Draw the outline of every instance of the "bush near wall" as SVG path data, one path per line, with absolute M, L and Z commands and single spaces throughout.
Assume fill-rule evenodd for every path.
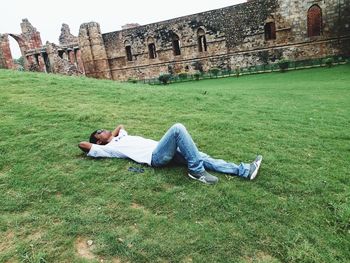
M 188 73 L 186 72 L 180 72 L 178 75 L 179 79 L 182 80 L 186 80 L 188 77 Z
M 158 79 L 161 83 L 165 85 L 169 83 L 172 77 L 172 75 L 170 74 L 161 74 L 158 78 Z
M 290 60 L 284 58 L 282 59 L 278 62 L 278 66 L 279 66 L 281 72 L 286 72 L 288 70 L 290 62 Z
M 276 63 L 270 64 L 258 65 L 242 68 L 238 68 L 233 70 L 221 70 L 218 68 L 211 68 L 208 72 L 204 72 L 197 71 L 192 74 L 186 73 L 187 77 L 180 72 L 179 75 L 175 75 L 167 74 L 170 75 L 167 83 L 179 82 L 197 80 L 195 81 L 206 79 L 235 76 L 237 77 L 245 75 L 257 74 L 273 72 L 284 72 L 292 70 L 320 67 L 325 66 L 329 67 L 335 65 L 344 64 L 349 63 L 350 59 L 344 56 L 333 56 L 335 57 L 330 57 L 314 59 L 292 61 L 284 59 Z M 159 79 L 160 77 L 152 79 L 145 80 L 141 81 L 146 84 L 155 85 L 164 84 L 164 82 Z M 288 67 L 282 71 L 280 64 L 288 62 Z M 286 65 L 281 66 L 285 67 Z
M 216 68 L 211 68 L 209 71 L 209 73 L 216 77 L 218 77 L 219 74 L 221 70 L 220 69 L 215 67 Z
M 332 67 L 333 63 L 334 63 L 334 59 L 332 58 L 328 58 L 324 60 L 325 65 L 328 67 Z

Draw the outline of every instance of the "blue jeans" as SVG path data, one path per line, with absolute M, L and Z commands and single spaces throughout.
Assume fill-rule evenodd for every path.
M 242 163 L 239 165 L 222 160 L 213 158 L 206 154 L 199 151 L 185 127 L 181 124 L 175 124 L 168 130 L 159 142 L 152 154 L 152 166 L 157 167 L 165 166 L 167 164 L 172 160 L 178 163 L 187 164 L 189 171 L 193 173 L 199 173 L 205 170 L 211 170 L 217 172 L 245 177 L 249 175 L 250 164 L 246 164 Z

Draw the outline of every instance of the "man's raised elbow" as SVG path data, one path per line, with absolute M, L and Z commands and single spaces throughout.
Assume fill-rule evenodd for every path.
M 78 146 L 82 151 L 87 153 L 88 151 L 89 153 L 90 148 L 91 148 L 89 143 L 85 142 L 80 142 L 78 145 Z

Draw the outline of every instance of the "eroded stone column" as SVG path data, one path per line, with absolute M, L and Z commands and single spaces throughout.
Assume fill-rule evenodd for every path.
M 4 35 L 0 35 L 0 67 L 6 68 L 9 69 L 14 69 L 16 68 L 14 63 L 13 60 L 11 52 L 10 45 L 9 41 L 8 34 L 2 34 Z
M 75 50 L 75 56 L 77 64 L 78 70 L 83 73 L 85 73 L 84 65 L 81 57 L 81 52 L 78 48 L 78 50 Z
M 68 55 L 70 63 L 75 64 L 76 64 L 75 56 L 74 51 L 75 50 L 68 50 Z
M 42 55 L 38 55 L 38 64 L 40 65 L 38 65 L 41 72 L 46 72 L 46 68 L 44 58 L 43 59 Z
M 79 33 L 79 43 L 81 52 L 82 62 L 83 60 L 86 75 L 91 77 L 107 79 L 112 79 L 111 74 L 106 52 L 99 24 L 94 22 L 90 22 L 81 25 Z

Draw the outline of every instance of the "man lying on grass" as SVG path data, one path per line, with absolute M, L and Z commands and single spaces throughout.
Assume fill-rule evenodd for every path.
M 191 178 L 207 184 L 214 184 L 218 182 L 218 178 L 208 173 L 207 170 L 238 176 L 252 180 L 256 177 L 262 161 L 262 155 L 257 156 L 253 162 L 249 164 L 242 163 L 239 165 L 221 160 L 212 158 L 208 155 L 199 151 L 185 127 L 181 124 L 175 124 L 164 135 L 159 142 L 137 136 L 129 136 L 122 124 L 113 131 L 103 130 L 97 130 L 91 134 L 89 142 L 83 142 L 79 143 L 79 148 L 85 152 L 91 157 L 104 157 L 127 158 L 131 159 L 138 163 L 147 164 L 153 167 L 158 167 L 165 166 L 171 161 L 187 165 L 188 169 L 188 176 Z

